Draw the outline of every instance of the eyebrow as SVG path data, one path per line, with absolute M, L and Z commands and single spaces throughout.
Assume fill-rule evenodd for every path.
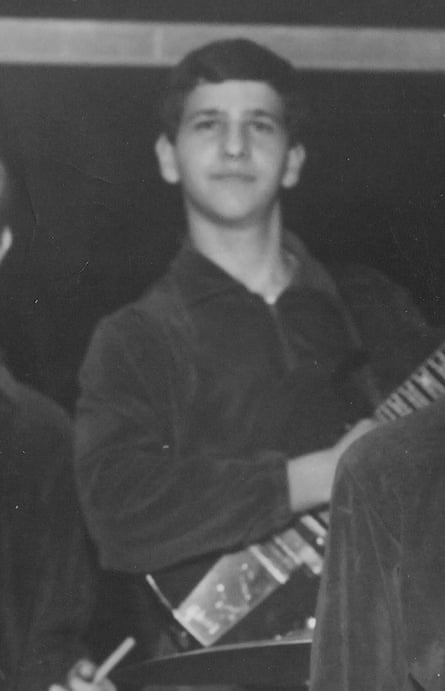
M 259 108 L 255 108 L 251 110 L 246 110 L 243 114 L 243 116 L 265 118 L 280 123 L 283 121 L 283 115 Z M 211 108 L 202 108 L 204 109 L 199 109 L 191 113 L 185 117 L 185 123 L 201 117 L 215 117 L 226 113 L 225 109 Z
M 201 117 L 210 117 L 220 115 L 222 111 L 215 108 L 211 108 L 207 109 L 199 109 L 190 113 L 185 117 L 185 121 L 189 121 Z

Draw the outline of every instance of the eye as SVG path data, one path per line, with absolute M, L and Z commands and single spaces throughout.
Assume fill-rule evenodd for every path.
M 256 119 L 251 121 L 250 126 L 255 132 L 267 134 L 272 133 L 276 130 L 273 122 L 269 120 Z
M 194 121 L 193 128 L 198 131 L 211 131 L 217 128 L 219 121 L 215 118 L 205 118 Z

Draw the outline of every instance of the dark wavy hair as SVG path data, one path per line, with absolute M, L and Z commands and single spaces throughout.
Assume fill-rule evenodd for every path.
M 184 59 L 171 69 L 161 99 L 159 116 L 161 129 L 172 142 L 175 140 L 182 116 L 186 98 L 199 83 L 219 83 L 229 80 L 258 81 L 267 83 L 276 91 L 283 100 L 286 126 L 292 143 L 298 141 L 308 116 L 308 105 L 301 88 L 301 78 L 290 62 L 282 58 L 272 51 L 250 40 L 241 38 L 216 41 L 205 45 L 187 54 Z

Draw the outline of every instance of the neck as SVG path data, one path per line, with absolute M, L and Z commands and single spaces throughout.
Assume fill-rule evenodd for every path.
M 206 219 L 194 217 L 192 213 L 188 215 L 189 234 L 192 245 L 201 253 L 253 292 L 261 295 L 269 302 L 273 302 L 287 285 L 291 278 L 291 267 L 282 247 L 282 227 L 280 210 L 278 204 L 267 220 L 261 223 L 246 224 L 242 227 L 231 227 L 224 228 Z

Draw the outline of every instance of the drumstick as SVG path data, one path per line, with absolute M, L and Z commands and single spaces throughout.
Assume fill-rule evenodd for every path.
M 109 673 L 123 658 L 135 646 L 136 642 L 133 637 L 127 637 L 104 661 L 97 669 L 93 679 L 93 683 L 98 683 L 104 680 Z

